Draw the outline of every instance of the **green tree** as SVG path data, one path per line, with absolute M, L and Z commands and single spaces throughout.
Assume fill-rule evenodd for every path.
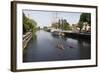
M 29 30 L 28 19 L 23 12 L 23 34 Z
M 70 30 L 70 26 L 66 19 L 59 19 L 58 22 L 54 23 L 52 23 L 52 27 L 56 29 L 58 28 L 59 29 L 66 30 Z
M 58 25 L 57 21 L 56 23 L 52 23 L 52 27 L 56 29 L 59 28 Z
M 89 13 L 83 13 L 80 15 L 80 19 L 79 22 L 88 22 L 88 24 L 91 24 L 91 14 Z
M 35 20 L 31 19 L 28 18 L 28 16 L 27 18 L 23 12 L 23 34 L 29 31 L 31 31 L 35 32 L 36 30 L 36 28 L 37 24 Z
M 59 20 L 59 28 L 63 30 L 69 30 L 70 28 L 70 26 L 66 19 L 63 19 Z
M 83 22 L 81 20 L 78 24 L 79 29 L 80 27 L 80 33 L 83 27 Z
M 91 25 L 91 14 L 89 13 L 82 13 L 80 16 L 79 23 L 78 21 L 78 26 L 80 29 L 80 33 L 84 25 L 83 23 L 86 22 L 90 25 Z

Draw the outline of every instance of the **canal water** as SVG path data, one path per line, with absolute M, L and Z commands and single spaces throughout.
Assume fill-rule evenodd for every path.
M 23 62 L 32 62 L 47 61 L 53 61 L 68 60 L 77 60 L 86 59 L 90 59 L 91 57 L 91 49 L 90 45 L 91 47 L 90 41 L 86 39 L 82 39 L 71 37 L 66 36 L 66 37 L 57 36 L 53 36 L 52 33 L 41 30 L 40 30 L 36 32 L 36 36 L 33 37 L 30 41 L 27 47 L 27 49 L 26 47 L 23 51 Z M 59 48 L 57 45 L 62 45 L 64 49 Z

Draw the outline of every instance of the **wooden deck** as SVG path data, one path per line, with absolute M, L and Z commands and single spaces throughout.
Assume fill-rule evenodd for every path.
M 32 32 L 28 32 L 24 35 L 23 36 L 23 49 L 27 47 L 28 43 L 32 37 Z

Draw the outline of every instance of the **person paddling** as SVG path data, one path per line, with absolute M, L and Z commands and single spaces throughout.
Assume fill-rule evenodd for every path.
M 57 44 L 57 48 L 62 49 L 64 50 L 64 46 L 61 44 Z

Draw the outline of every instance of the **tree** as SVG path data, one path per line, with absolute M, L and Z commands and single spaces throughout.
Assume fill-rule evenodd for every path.
M 65 30 L 69 30 L 70 28 L 70 26 L 66 19 L 60 19 L 62 20 L 58 20 L 60 21 L 59 24 L 60 29 Z
M 68 30 L 70 29 L 70 26 L 66 19 L 59 19 L 58 22 L 52 23 L 52 27 L 57 29 Z
M 80 16 L 79 23 L 78 21 L 78 26 L 80 29 L 80 33 L 84 25 L 84 22 L 87 22 L 90 26 L 91 24 L 91 14 L 89 13 L 82 13 Z
M 80 27 L 80 33 L 83 27 L 83 22 L 81 20 L 78 24 L 79 29 Z
M 60 27 L 59 26 L 57 22 L 53 23 L 52 22 L 52 27 L 56 29 Z
M 33 31 L 33 33 L 36 29 L 36 26 L 37 24 L 35 20 L 31 19 L 28 18 L 28 16 L 27 18 L 23 12 L 23 34 L 29 31 Z
M 80 19 L 79 22 L 88 22 L 88 24 L 91 24 L 91 14 L 89 13 L 83 13 L 80 15 Z
M 23 34 L 29 30 L 29 26 L 27 25 L 28 23 L 28 21 L 27 23 L 28 19 L 23 12 Z

